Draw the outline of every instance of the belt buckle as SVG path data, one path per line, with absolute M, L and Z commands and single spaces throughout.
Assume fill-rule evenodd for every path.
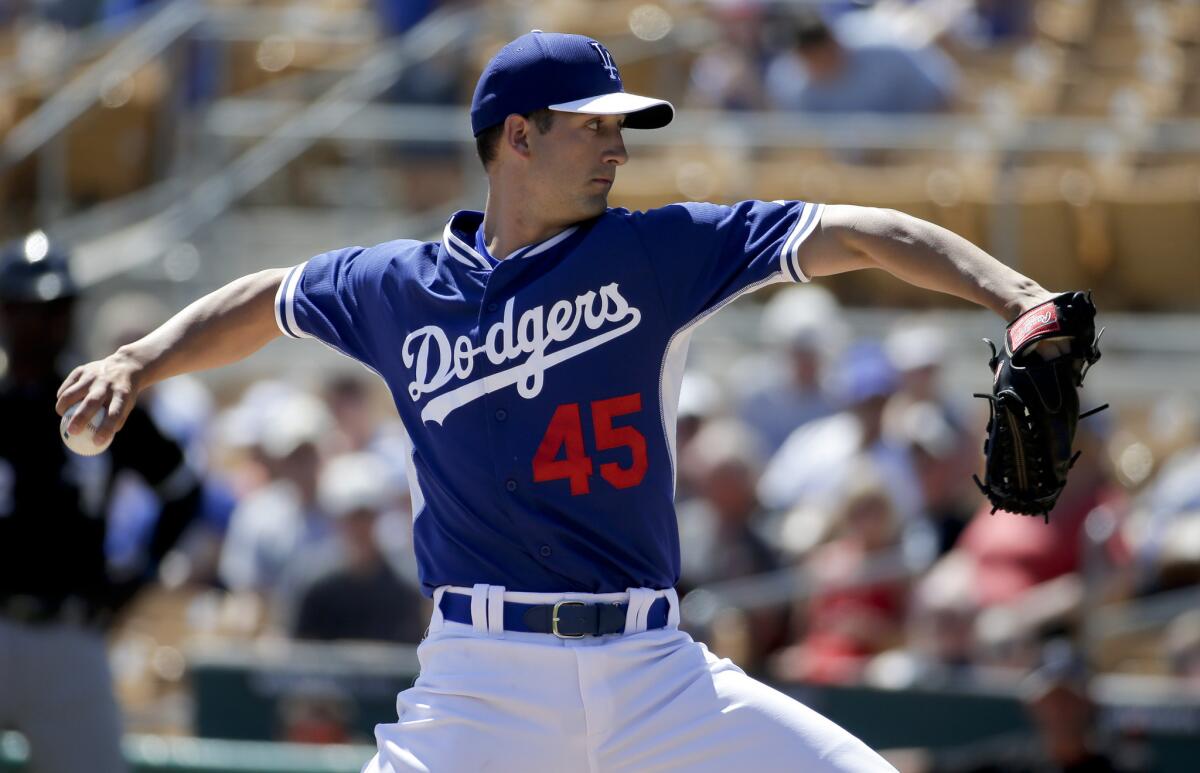
M 561 639 L 579 639 L 584 638 L 585 634 L 563 634 L 558 630 L 559 616 L 559 609 L 563 606 L 587 606 L 584 602 L 572 600 L 562 600 L 553 605 L 551 624 L 551 631 L 553 635 Z

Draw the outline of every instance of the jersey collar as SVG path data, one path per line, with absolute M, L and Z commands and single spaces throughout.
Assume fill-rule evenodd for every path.
M 451 259 L 473 270 L 482 271 L 490 271 L 498 262 L 484 250 L 482 254 L 476 247 L 476 233 L 483 223 L 483 213 L 471 210 L 461 210 L 454 213 L 446 223 L 443 233 L 443 246 Z M 555 235 L 540 242 L 524 246 L 512 252 L 505 260 L 526 259 L 545 252 L 567 240 L 579 230 L 579 225 L 574 225 Z
M 475 232 L 482 223 L 483 213 L 470 210 L 461 210 L 454 213 L 446 223 L 443 233 L 443 246 L 448 256 L 454 261 L 476 271 L 491 271 L 492 263 L 478 252 L 473 245 Z

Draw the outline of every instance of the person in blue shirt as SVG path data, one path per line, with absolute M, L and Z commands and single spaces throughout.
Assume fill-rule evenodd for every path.
M 880 771 L 892 768 L 862 742 L 806 706 L 750 678 L 678 629 L 679 540 L 674 509 L 676 411 L 689 337 L 696 326 L 739 296 L 775 282 L 800 282 L 856 269 L 881 268 L 909 282 L 973 301 L 1009 319 L 1051 297 L 1048 291 L 947 230 L 896 212 L 798 201 L 672 204 L 640 213 L 608 207 L 608 194 L 627 157 L 623 131 L 664 127 L 675 113 L 668 101 L 626 93 L 609 49 L 588 37 L 532 31 L 502 47 L 479 78 L 469 115 L 490 186 L 485 209 L 453 213 L 437 242 L 405 240 L 326 251 L 298 265 L 248 275 L 199 300 L 149 335 L 71 373 L 59 390 L 58 411 L 82 403 L 69 431 L 78 432 L 101 405 L 109 409 L 99 438 L 118 432 L 140 389 L 179 373 L 222 365 L 244 358 L 279 335 L 316 339 L 369 367 L 387 383 L 410 440 L 406 451 L 420 582 L 434 607 L 416 684 L 398 696 L 396 722 L 377 725 L 378 753 L 364 770 L 727 771 L 752 760 L 756 771 Z
M 775 58 L 768 66 L 765 77 L 768 99 L 774 107 L 806 113 L 871 113 L 900 114 L 941 112 L 951 107 L 958 79 L 950 59 L 935 48 L 916 50 L 892 43 L 879 42 L 855 45 L 844 43 L 816 12 L 804 12 L 796 18 L 793 47 Z

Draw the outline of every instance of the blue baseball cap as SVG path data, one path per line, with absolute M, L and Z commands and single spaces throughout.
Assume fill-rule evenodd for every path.
M 490 60 L 480 77 L 472 100 L 471 118 L 474 135 L 503 122 L 509 114 L 526 114 L 543 108 L 563 112 L 609 115 L 626 115 L 625 128 L 657 129 L 668 124 L 674 116 L 674 107 L 667 101 L 625 92 L 616 64 L 605 46 L 586 36 L 533 30 L 507 44 Z
M 875 398 L 891 396 L 899 386 L 898 375 L 882 346 L 873 341 L 863 340 L 851 345 L 842 355 L 836 375 L 836 382 L 839 394 L 843 401 L 848 404 L 857 404 Z

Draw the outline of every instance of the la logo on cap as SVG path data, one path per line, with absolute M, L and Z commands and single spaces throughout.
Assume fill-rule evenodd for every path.
M 603 67 L 608 71 L 610 79 L 620 81 L 620 76 L 610 53 L 599 43 L 595 41 L 590 41 L 590 45 L 598 52 L 601 58 Z

